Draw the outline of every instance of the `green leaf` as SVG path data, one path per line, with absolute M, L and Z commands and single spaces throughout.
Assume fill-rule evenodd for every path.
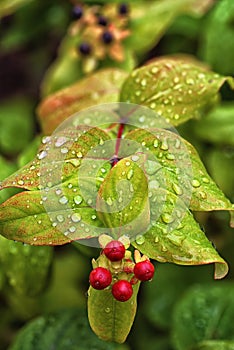
M 149 214 L 148 187 L 147 179 L 144 173 L 137 163 L 128 158 L 124 158 L 117 163 L 108 174 L 105 179 L 99 190 L 99 195 L 97 199 L 97 213 L 102 222 L 110 229 L 111 233 L 114 237 L 124 235 L 135 235 L 138 233 L 143 233 L 149 224 L 150 218 Z
M 226 194 L 230 197 L 233 202 L 234 200 L 233 186 L 234 180 L 233 166 L 234 162 L 234 153 L 232 149 L 228 150 L 216 149 L 212 149 L 207 155 L 206 161 L 209 171 L 214 179 L 218 185 L 224 192 Z
M 2 188 L 11 187 L 16 187 L 28 190 L 8 199 L 0 208 L 0 232 L 5 237 L 36 245 L 47 244 L 51 245 L 62 244 L 79 239 L 95 237 L 100 234 L 100 228 L 104 226 L 96 216 L 95 204 L 97 192 L 107 173 L 110 168 L 110 162 L 103 164 L 102 143 L 109 139 L 108 135 L 102 130 L 95 128 L 85 128 L 89 130 L 78 131 L 74 126 L 61 134 L 56 134 L 52 137 L 45 137 L 42 141 L 42 147 L 36 159 L 1 183 Z M 100 146 L 100 155 L 95 153 L 95 146 Z M 64 147 L 67 147 L 64 155 Z M 112 148 L 109 154 L 113 154 Z M 109 159 L 106 151 L 107 160 Z
M 223 278 L 228 272 L 228 265 L 219 255 L 214 248 L 212 244 L 207 238 L 194 219 L 191 213 L 181 200 L 175 194 L 159 189 L 152 190 L 152 197 L 150 198 L 151 218 L 151 223 L 152 227 L 142 236 L 134 242 L 131 243 L 134 247 L 147 256 L 160 262 L 170 262 L 181 265 L 199 265 L 215 263 L 215 273 L 214 277 L 217 279 Z
M 32 106 L 31 102 L 26 99 L 22 96 L 16 97 L 1 103 L 0 110 L 0 149 L 2 153 L 11 154 L 16 154 L 22 150 L 28 144 L 32 137 L 33 133 L 33 129 Z
M 213 143 L 218 144 L 229 145 L 234 146 L 234 125 L 233 121 L 234 109 L 234 104 L 227 102 L 217 107 L 210 112 L 205 118 L 198 122 L 194 126 L 194 130 L 197 136 L 203 140 Z
M 149 158 L 144 165 L 148 178 L 149 183 L 156 180 L 158 187 L 165 189 L 173 194 L 179 196 L 188 205 L 191 210 L 196 211 L 229 210 L 233 210 L 233 206 L 210 177 L 200 159 L 198 154 L 192 145 L 175 133 L 165 130 L 154 128 L 150 133 L 148 130 L 138 129 L 131 131 L 124 138 L 134 141 L 138 143 L 129 146 L 129 150 L 132 154 L 136 153 L 134 152 L 148 154 Z M 147 120 L 144 127 L 148 128 Z
M 84 309 L 76 309 L 70 310 L 64 310 L 44 317 L 40 317 L 25 326 L 18 334 L 12 346 L 10 346 L 9 350 L 43 350 L 47 349 L 66 350 L 85 350 L 89 349 L 102 350 L 128 350 L 127 345 L 119 345 L 111 343 L 106 343 L 98 339 L 91 331 L 87 321 L 87 317 Z
M 199 283 L 208 282 L 212 282 L 211 266 L 180 266 L 173 264 L 156 264 L 155 267 L 156 270 L 154 279 L 148 284 L 144 285 L 144 307 L 143 311 L 146 318 L 155 326 L 165 330 L 170 330 L 172 321 L 172 316 L 173 310 L 177 302 L 183 295 L 185 293 L 189 286 Z
M 120 101 L 140 104 L 148 107 L 157 113 L 154 118 L 163 118 L 174 126 L 178 125 L 192 118 L 197 118 L 202 116 L 207 108 L 216 102 L 218 96 L 218 92 L 221 87 L 226 81 L 234 88 L 234 80 L 230 77 L 224 77 L 210 71 L 202 63 L 187 57 L 182 58 L 170 56 L 156 59 L 149 64 L 135 70 L 132 73 L 125 82 L 121 90 Z
M 52 248 L 48 247 L 35 247 L 12 241 L 0 236 L 0 258 L 1 266 L 7 278 L 9 283 L 16 293 L 29 296 L 34 296 L 38 294 L 46 287 L 50 265 L 52 260 Z
M 0 17 L 3 17 L 9 15 L 14 12 L 19 8 L 24 5 L 26 5 L 30 3 L 35 0 L 2 0 L 0 4 Z
M 234 350 L 234 341 L 210 340 L 209 341 L 205 341 L 201 343 L 192 350 L 195 350 L 230 350 Z
M 234 16 L 234 4 L 232 0 L 221 0 L 223 1 L 218 1 L 216 5 L 209 15 L 201 32 L 201 39 L 200 56 L 203 60 L 207 62 L 212 66 L 214 70 L 222 74 L 233 74 L 234 66 L 234 44 L 233 40 L 234 30 L 233 22 Z
M 2 157 L 0 155 L 0 180 L 2 180 L 4 179 L 11 174 L 17 169 L 16 165 L 7 161 Z M 0 192 L 0 204 L 2 203 L 8 198 L 14 194 L 15 194 L 16 190 L 14 189 L 5 189 Z
M 100 338 L 106 341 L 114 341 L 119 343 L 123 343 L 128 335 L 132 326 L 135 317 L 137 306 L 137 300 L 136 300 L 139 287 L 139 283 L 132 287 L 134 291 L 132 297 L 128 301 L 124 302 L 120 302 L 115 299 L 114 298 L 111 292 L 111 288 L 99 291 L 101 290 L 96 290 L 90 286 L 88 293 L 88 314 L 90 325 L 93 330 L 98 336 Z
M 74 84 L 46 98 L 38 107 L 38 113 L 39 119 L 42 129 L 45 134 L 50 134 L 59 124 L 72 115 L 88 107 L 98 104 L 112 102 L 117 102 L 121 85 L 128 74 L 122 70 L 115 68 L 111 69 L 104 69 L 96 73 L 89 77 L 85 78 Z
M 193 348 L 197 349 L 196 346 L 200 346 L 199 343 L 203 341 L 214 340 L 234 340 L 234 330 L 233 319 L 234 299 L 233 301 L 234 285 L 231 283 L 221 283 L 217 284 L 209 284 L 194 287 L 188 291 L 184 297 L 179 301 L 175 309 L 173 318 L 172 337 L 174 345 L 176 350 L 186 350 L 189 348 Z M 218 347 L 217 349 L 222 349 Z
M 131 36 L 126 39 L 126 45 L 132 48 L 136 54 L 143 54 L 148 50 L 157 44 L 160 39 L 173 22 L 176 17 L 182 14 L 189 14 L 197 17 L 205 13 L 212 4 L 213 0 L 204 1 L 202 0 L 176 0 L 178 1 L 170 0 L 163 0 L 159 1 L 149 1 L 146 6 L 145 2 L 134 3 L 131 7 L 131 20 L 130 22 Z

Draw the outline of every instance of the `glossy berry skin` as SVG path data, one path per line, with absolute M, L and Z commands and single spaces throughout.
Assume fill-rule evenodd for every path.
M 133 293 L 133 289 L 131 284 L 128 281 L 124 280 L 120 280 L 113 284 L 112 289 L 112 294 L 116 300 L 121 301 L 119 302 L 124 302 L 130 299 Z
M 104 253 L 109 260 L 113 262 L 122 260 L 124 258 L 125 252 L 125 248 L 123 244 L 120 241 L 114 240 L 110 242 L 109 242 L 104 249 Z
M 112 277 L 111 272 L 107 269 L 102 267 L 98 267 L 93 270 L 92 270 L 90 274 L 89 279 L 91 286 L 95 289 L 100 290 L 104 289 L 110 285 L 112 281 Z
M 154 274 L 154 265 L 148 260 L 144 260 L 146 261 L 138 262 L 134 267 L 134 273 L 135 277 L 139 279 L 141 281 L 147 281 L 153 278 Z

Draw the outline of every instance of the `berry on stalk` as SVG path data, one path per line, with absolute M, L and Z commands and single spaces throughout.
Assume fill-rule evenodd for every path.
M 89 55 L 91 52 L 91 45 L 88 43 L 84 42 L 80 44 L 79 49 L 80 53 L 84 55 L 85 56 Z
M 121 301 L 119 302 L 124 302 L 130 299 L 133 293 L 132 285 L 126 280 L 120 280 L 113 284 L 112 289 L 112 294 L 116 300 Z
M 81 6 L 77 5 L 72 9 L 72 18 L 75 20 L 79 20 L 83 15 L 83 10 Z
M 102 41 L 107 45 L 111 44 L 114 38 L 113 37 L 112 33 L 108 31 L 105 31 L 102 35 Z
M 109 260 L 113 262 L 122 260 L 124 258 L 125 254 L 125 248 L 123 244 L 119 241 L 118 240 L 115 240 L 111 241 L 106 245 L 104 249 L 104 253 Z
M 90 274 L 89 279 L 91 286 L 95 289 L 100 290 L 104 289 L 110 285 L 112 281 L 112 277 L 111 272 L 107 269 L 102 267 L 98 267 L 93 270 L 92 270 Z
M 135 277 L 139 279 L 141 281 L 147 281 L 152 279 L 154 275 L 154 266 L 149 260 L 145 260 L 145 261 L 138 262 L 134 267 L 134 273 Z

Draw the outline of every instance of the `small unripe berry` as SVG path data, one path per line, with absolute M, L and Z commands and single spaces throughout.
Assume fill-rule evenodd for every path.
M 112 294 L 116 300 L 121 301 L 119 302 L 124 302 L 130 299 L 133 293 L 132 285 L 126 280 L 120 280 L 113 284 L 112 289 Z
M 104 249 L 104 253 L 109 260 L 113 262 L 115 261 L 119 261 L 123 259 L 125 254 L 125 248 L 123 244 L 119 241 L 118 240 L 114 240 L 110 242 L 109 242 Z
M 102 35 L 102 41 L 107 45 L 111 44 L 114 38 L 113 37 L 112 33 L 108 31 L 105 31 Z
M 85 55 L 85 56 L 90 54 L 92 49 L 91 50 L 91 45 L 88 43 L 84 42 L 80 44 L 79 48 L 79 52 L 84 55 Z
M 72 18 L 75 20 L 79 20 L 83 15 L 83 10 L 81 6 L 77 5 L 75 6 L 74 7 L 72 11 Z
M 134 271 L 135 277 L 139 279 L 141 281 L 147 281 L 153 278 L 154 274 L 154 266 L 149 260 L 145 260 L 145 261 L 138 262 L 134 267 Z
M 112 281 L 112 277 L 111 272 L 107 269 L 102 267 L 98 267 L 93 270 L 92 270 L 90 274 L 89 279 L 91 286 L 95 289 L 100 290 L 104 289 L 110 285 Z

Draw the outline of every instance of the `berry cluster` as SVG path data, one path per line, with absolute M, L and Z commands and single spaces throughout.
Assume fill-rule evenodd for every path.
M 129 282 L 127 279 L 120 279 L 113 283 L 112 282 L 112 274 L 110 269 L 104 267 L 97 267 L 91 271 L 89 278 L 90 284 L 94 289 L 101 290 L 106 288 L 112 285 L 112 294 L 115 299 L 121 302 L 124 302 L 130 299 L 133 293 L 132 285 L 136 284 L 139 281 L 148 281 L 152 279 L 154 274 L 154 266 L 148 259 L 137 262 L 132 268 L 133 262 L 129 259 L 124 259 L 126 250 L 124 245 L 120 241 L 116 240 L 112 240 L 107 244 L 103 250 L 103 252 L 106 257 L 110 262 L 110 267 L 111 269 L 111 264 L 118 262 L 124 261 L 123 266 L 121 272 L 132 275 Z M 128 267 L 128 262 L 131 264 Z

